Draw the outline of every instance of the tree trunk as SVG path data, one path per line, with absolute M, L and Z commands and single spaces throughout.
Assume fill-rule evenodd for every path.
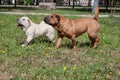
M 108 10 L 109 4 L 109 0 L 106 0 L 105 4 L 106 8 L 106 10 Z
M 70 0 L 69 1 L 69 7 L 70 5 Z
M 73 0 L 73 9 L 75 5 L 75 3 L 74 5 L 75 1 L 76 0 Z
M 38 0 L 36 0 L 36 5 L 40 5 L 39 4 Z
M 91 0 L 88 1 L 88 6 L 91 6 Z
M 15 8 L 16 6 L 16 0 L 15 1 Z
M 56 0 L 53 0 L 54 3 L 56 3 Z

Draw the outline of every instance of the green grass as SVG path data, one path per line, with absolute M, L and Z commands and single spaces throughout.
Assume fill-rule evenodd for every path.
M 101 18 L 99 19 L 100 27 L 99 38 L 100 36 L 100 42 L 97 49 L 93 49 L 89 47 L 89 40 L 87 34 L 84 34 L 77 38 L 77 48 L 79 49 L 75 50 L 77 51 L 71 50 L 72 44 L 70 40 L 65 38 L 64 39 L 62 44 L 60 48 L 55 50 L 54 45 L 55 44 L 50 43 L 48 39 L 43 37 L 44 38 L 39 38 L 34 40 L 34 43 L 31 44 L 24 48 L 22 48 L 19 44 L 24 38 L 24 33 L 16 26 L 17 24 L 17 18 L 18 18 L 26 15 L 10 15 L 0 14 L 0 78 L 4 79 L 19 80 L 119 80 L 120 76 L 120 69 L 119 71 L 120 65 L 120 18 Z M 38 16 L 27 15 L 33 22 L 38 23 L 43 20 L 44 16 Z M 75 17 L 71 16 L 73 17 L 67 17 L 73 19 L 79 17 Z M 57 34 L 56 37 L 57 39 Z

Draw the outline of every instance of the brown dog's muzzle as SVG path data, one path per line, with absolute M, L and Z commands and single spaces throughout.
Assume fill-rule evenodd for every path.
M 46 23 L 52 26 L 54 26 L 56 24 L 54 20 L 53 22 L 54 18 L 53 19 L 51 15 L 49 15 L 45 17 L 44 20 Z
M 49 16 L 45 16 L 44 21 L 48 24 L 50 24 L 50 20 Z

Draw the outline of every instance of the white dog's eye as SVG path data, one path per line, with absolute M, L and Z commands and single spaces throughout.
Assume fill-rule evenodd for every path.
M 24 19 L 23 19 L 24 21 L 26 20 Z

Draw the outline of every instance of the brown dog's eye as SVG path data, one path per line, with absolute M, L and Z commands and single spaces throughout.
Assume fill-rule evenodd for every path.
M 51 18 L 54 18 L 54 16 L 51 16 Z

